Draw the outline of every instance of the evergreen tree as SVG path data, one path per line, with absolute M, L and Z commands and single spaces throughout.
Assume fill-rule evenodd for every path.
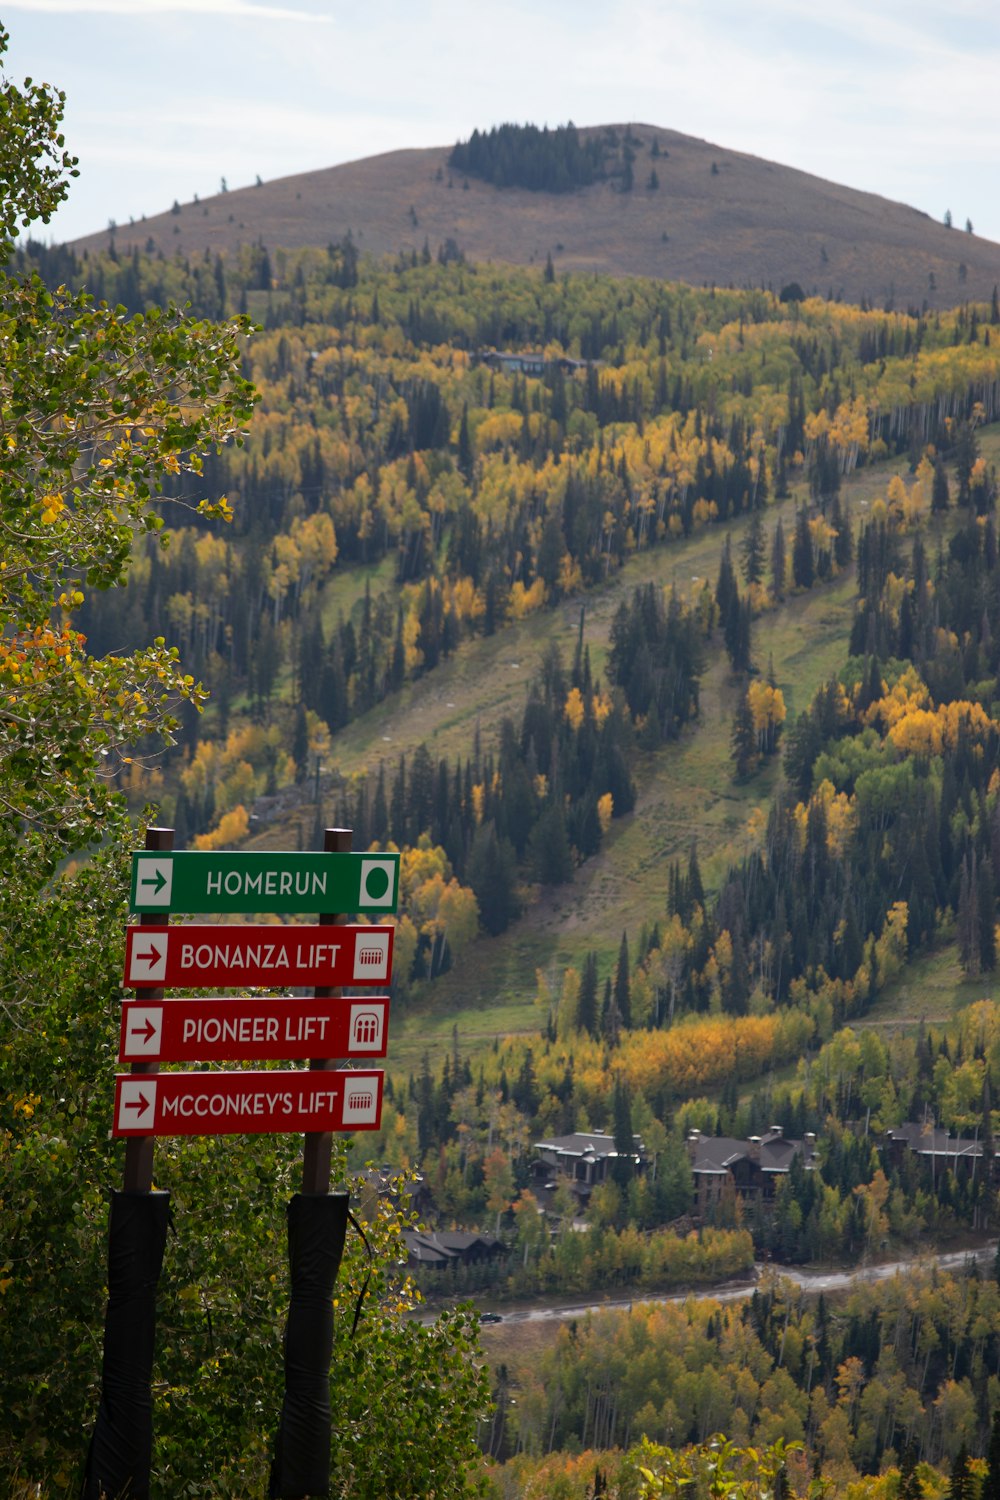
M 742 599 L 734 593 L 729 609 L 729 613 L 724 622 L 724 639 L 726 648 L 733 670 L 737 672 L 751 671 L 752 666 L 751 653 L 752 609 L 749 597 Z
M 556 885 L 564 883 L 573 877 L 573 856 L 568 837 L 565 814 L 561 802 L 552 800 L 544 809 L 535 826 L 530 839 L 529 853 L 535 878 L 544 885 Z
M 597 993 L 598 987 L 598 969 L 596 952 L 590 951 L 585 958 L 581 978 L 578 1002 L 578 1025 L 580 1030 L 594 1036 L 598 1033 Z
M 948 479 L 943 461 L 939 454 L 935 462 L 932 489 L 932 511 L 939 513 L 948 509 L 950 504 L 950 491 Z
M 631 1027 L 631 1001 L 630 970 L 627 934 L 623 929 L 619 950 L 614 983 L 614 1000 L 620 1016 L 622 1025 L 626 1028 Z
M 296 708 L 291 747 L 291 752 L 296 768 L 296 781 L 301 782 L 305 777 L 308 770 L 309 747 L 308 726 L 305 705 L 300 701 Z
M 965 1443 L 963 1442 L 952 1463 L 946 1500 L 973 1500 L 975 1492 L 975 1485 L 968 1468 L 969 1456 Z
M 743 575 L 748 586 L 759 584 L 764 575 L 766 544 L 763 517 L 760 509 L 755 509 L 752 514 L 750 524 L 744 536 L 741 546 L 743 562 Z
M 740 696 L 734 717 L 731 735 L 731 754 L 737 779 L 744 782 L 756 767 L 757 761 L 757 738 L 748 693 L 744 693 Z
M 519 910 L 516 887 L 516 862 L 513 849 L 508 841 L 498 839 L 495 826 L 492 821 L 477 828 L 469 855 L 467 874 L 468 881 L 476 896 L 482 925 L 489 934 L 496 935 L 505 930 Z
M 613 1084 L 612 1107 L 613 1133 L 616 1155 L 612 1170 L 612 1178 L 621 1188 L 626 1188 L 634 1175 L 633 1159 L 635 1148 L 629 1089 L 617 1072 Z
M 407 805 L 405 756 L 401 753 L 399 760 L 391 797 L 389 816 L 389 833 L 391 840 L 401 847 L 407 842 Z
M 839 496 L 835 496 L 831 506 L 830 523 L 835 533 L 833 544 L 833 555 L 838 568 L 843 569 L 848 566 L 853 556 L 854 542 L 850 505 L 845 501 L 842 506 Z
M 1000 1500 L 1000 1407 L 993 1412 L 989 1442 L 986 1455 L 987 1471 L 982 1481 L 980 1492 L 980 1500 Z
M 775 478 L 775 499 L 786 499 L 790 493 L 787 475 L 787 462 L 783 445 L 778 456 L 777 470 Z
M 980 922 L 979 935 L 980 967 L 983 972 L 991 972 L 996 966 L 995 910 L 996 905 L 992 861 L 987 854 L 979 863 L 978 874 L 978 907 Z
M 785 593 L 786 559 L 787 555 L 783 525 L 779 516 L 772 539 L 771 558 L 771 589 L 776 600 L 780 601 L 784 599 Z
M 957 934 L 960 960 L 964 973 L 969 977 L 975 977 L 980 973 L 982 952 L 981 941 L 981 915 L 979 903 L 980 892 L 976 856 L 974 850 L 962 860 L 957 915 Z
M 969 504 L 971 496 L 971 475 L 979 455 L 979 446 L 974 426 L 967 420 L 958 425 L 954 453 L 956 472 L 959 484 L 957 503 L 963 506 Z
M 389 815 L 387 806 L 384 763 L 380 761 L 375 793 L 372 806 L 371 827 L 373 840 L 379 844 L 384 845 L 389 839 Z
M 407 825 L 409 842 L 415 845 L 422 834 L 431 832 L 435 783 L 435 769 L 426 743 L 421 742 L 413 753 L 410 768 L 407 804 L 408 808 Z
M 727 534 L 721 555 L 715 593 L 715 599 L 720 621 L 725 629 L 738 601 L 738 587 L 731 554 L 731 537 Z
M 802 507 L 797 513 L 792 552 L 792 564 L 793 578 L 796 588 L 810 589 L 815 580 L 815 567 L 812 542 L 806 508 Z
M 698 905 L 705 907 L 705 893 L 702 881 L 698 859 L 696 841 L 692 841 L 690 848 L 687 875 L 687 909 L 690 913 Z
M 904 1450 L 900 1463 L 900 1471 L 899 1500 L 921 1500 L 922 1492 L 922 1487 L 916 1471 L 916 1452 L 912 1442 L 908 1442 Z
M 469 430 L 468 417 L 468 403 L 464 401 L 463 405 L 458 437 L 457 463 L 460 471 L 467 482 L 471 482 L 473 467 L 473 454 Z
M 616 1046 L 619 1038 L 619 1016 L 614 1000 L 611 976 L 606 977 L 601 1008 L 600 1033 L 609 1046 Z

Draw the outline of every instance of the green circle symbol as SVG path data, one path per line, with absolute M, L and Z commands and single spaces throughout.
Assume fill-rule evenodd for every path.
M 365 884 L 365 898 L 372 901 L 379 901 L 384 897 L 389 887 L 390 879 L 388 872 L 384 867 L 376 866 L 368 871 Z

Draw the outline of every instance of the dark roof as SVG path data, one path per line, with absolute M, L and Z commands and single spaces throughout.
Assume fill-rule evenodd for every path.
M 410 1258 L 420 1263 L 439 1265 L 466 1258 L 470 1250 L 480 1250 L 488 1254 L 502 1248 L 502 1242 L 494 1237 L 467 1231 L 404 1231 L 403 1238 Z
M 589 1155 L 596 1159 L 617 1157 L 619 1153 L 616 1148 L 613 1136 L 605 1132 L 578 1132 L 565 1136 L 534 1142 L 534 1149 L 538 1151 L 545 1150 L 569 1157 L 582 1158 Z M 641 1139 L 634 1137 L 634 1154 L 641 1155 L 643 1151 Z
M 759 1157 L 756 1150 L 758 1143 L 743 1139 L 700 1135 L 688 1138 L 688 1147 L 691 1154 L 693 1172 L 708 1175 L 721 1175 L 727 1173 L 741 1160 L 754 1160 L 763 1172 L 787 1173 L 795 1155 L 803 1154 L 806 1166 L 811 1166 L 815 1154 L 814 1143 L 790 1139 L 777 1132 L 768 1132 L 759 1139 Z
M 910 1150 L 925 1156 L 968 1159 L 982 1157 L 982 1144 L 977 1140 L 969 1140 L 952 1136 L 945 1130 L 915 1122 L 908 1122 L 899 1127 L 893 1128 L 886 1132 L 890 1140 L 904 1142 Z

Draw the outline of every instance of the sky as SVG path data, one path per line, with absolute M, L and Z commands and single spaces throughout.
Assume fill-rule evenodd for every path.
M 71 0 L 4 0 L 3 23 L 11 36 L 2 71 L 14 83 L 30 76 L 66 91 L 66 143 L 81 165 L 68 202 L 35 237 L 62 241 L 218 192 L 222 178 L 233 188 L 405 147 L 441 146 L 504 121 L 562 124 L 644 123 L 672 129 L 912 205 L 1000 243 L 1000 4 L 985 0 L 831 0 L 826 6 L 799 0 L 426 0 Z

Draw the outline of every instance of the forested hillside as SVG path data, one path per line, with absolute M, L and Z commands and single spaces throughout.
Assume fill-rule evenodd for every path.
M 102 650 L 145 629 L 160 633 L 213 688 L 214 706 L 148 779 L 130 771 L 133 798 L 154 794 L 183 839 L 232 844 L 271 819 L 308 841 L 322 794 L 362 844 L 391 840 L 404 851 L 396 999 L 447 971 L 480 933 L 501 934 L 540 891 L 566 883 L 633 807 L 635 755 L 662 754 L 697 716 L 705 657 L 724 650 L 741 691 L 732 725 L 732 777 L 745 784 L 783 745 L 787 788 L 750 827 L 742 860 L 706 893 L 696 845 L 664 875 L 662 917 L 623 935 L 612 972 L 598 967 L 614 936 L 595 933 L 594 953 L 545 986 L 548 1018 L 539 1039 L 513 1040 L 476 1065 L 478 1102 L 454 1103 L 465 1062 L 389 1101 L 384 1151 L 420 1161 L 488 1128 L 483 1085 L 512 1096 L 523 1137 L 560 1123 L 612 1124 L 606 1072 L 616 1070 L 637 1118 L 665 1120 L 685 1095 L 755 1077 L 765 1058 L 790 1060 L 864 1009 L 915 952 L 957 931 L 966 972 L 992 968 L 998 823 L 995 473 L 978 453 L 979 433 L 1000 404 L 1000 309 L 994 304 L 919 319 L 766 295 L 486 271 L 448 259 L 374 267 L 345 244 L 324 254 L 255 252 L 237 265 L 130 257 L 79 263 L 60 252 L 36 252 L 44 275 L 68 274 L 130 307 L 185 294 L 204 313 L 242 306 L 265 324 L 245 356 L 263 398 L 244 447 L 206 461 L 207 481 L 231 498 L 231 526 L 179 525 L 166 552 L 155 537 L 139 545 L 129 588 L 81 606 L 91 643 Z M 343 728 L 517 620 L 569 605 L 580 614 L 572 660 L 548 650 L 520 712 L 449 759 L 426 744 L 389 756 L 374 735 L 363 758 L 331 777 Z M 754 650 L 755 623 L 855 566 L 858 602 L 842 668 L 792 723 L 780 688 Z M 686 538 L 718 529 L 718 574 L 683 590 L 647 586 L 620 598 L 599 675 L 583 633 L 586 599 L 639 554 L 683 552 Z M 843 486 L 862 468 L 892 458 L 891 478 L 859 526 Z M 489 1195 L 481 1162 L 457 1210 L 472 1213 Z
M 244 307 L 265 324 L 245 356 L 263 399 L 244 447 L 206 460 L 204 482 L 231 497 L 231 526 L 178 525 L 165 552 L 154 537 L 140 544 L 129 589 L 86 598 L 79 615 L 98 652 L 148 631 L 162 635 L 214 692 L 206 723 L 191 714 L 182 743 L 148 785 L 134 769 L 131 794 L 158 793 L 182 840 L 245 837 L 260 798 L 307 805 L 311 780 L 336 733 L 439 663 L 535 612 L 581 603 L 637 553 L 672 549 L 706 526 L 720 528 L 719 577 L 684 593 L 649 588 L 619 605 L 601 678 L 591 664 L 581 625 L 572 662 L 549 656 L 518 720 L 449 761 L 420 745 L 409 759 L 386 760 L 375 746 L 333 799 L 358 836 L 415 847 L 425 835 L 442 856 L 412 873 L 402 983 L 447 967 L 450 944 L 469 940 L 470 889 L 486 932 L 503 931 L 525 900 L 525 880 L 559 885 L 633 806 L 632 743 L 655 751 L 696 715 L 704 652 L 717 639 L 749 686 L 737 725 L 736 773 L 744 778 L 786 738 L 790 781 L 802 802 L 777 805 L 753 855 L 718 898 L 732 956 L 717 954 L 695 874 L 673 880 L 667 918 L 679 928 L 685 959 L 671 985 L 667 1017 L 712 1003 L 739 1015 L 757 992 L 779 1004 L 829 990 L 837 1017 L 878 987 L 889 887 L 907 904 L 906 943 L 931 938 L 937 910 L 958 909 L 962 881 L 988 904 L 992 854 L 938 839 L 931 869 L 909 858 L 903 817 L 895 826 L 900 876 L 871 874 L 845 904 L 843 871 L 873 827 L 886 862 L 885 828 L 864 812 L 871 797 L 926 796 L 909 744 L 916 733 L 954 752 L 934 821 L 947 831 L 983 756 L 966 764 L 964 745 L 989 749 L 994 476 L 977 454 L 977 431 L 1000 403 L 1000 308 L 994 304 L 921 319 L 754 294 L 485 271 L 451 260 L 373 268 L 346 244 L 322 254 L 255 251 L 238 265 L 141 257 L 77 262 L 66 252 L 33 252 L 45 277 L 69 276 L 130 309 L 185 296 L 206 315 Z M 852 563 L 856 525 L 839 489 L 858 467 L 892 455 L 903 470 L 859 533 L 859 605 L 847 665 L 802 721 L 787 729 L 782 692 L 753 657 L 753 620 L 795 593 L 822 586 Z M 803 479 L 809 486 L 787 529 L 767 511 Z M 939 525 L 952 515 L 945 462 L 954 465 L 958 525 L 945 548 Z M 737 558 L 723 539 L 727 524 L 753 517 Z M 796 879 L 798 828 L 805 827 L 809 884 Z M 531 375 L 504 351 L 541 350 Z M 937 557 L 929 557 L 923 526 L 937 522 Z
M 186 712 L 173 748 L 156 759 L 141 741 L 114 776 L 136 813 L 151 800 L 183 845 L 314 844 L 325 821 L 351 825 L 358 847 L 391 842 L 403 851 L 394 984 L 395 1014 L 433 1018 L 441 988 L 477 968 L 476 1006 L 496 1040 L 469 1047 L 456 1017 L 451 1043 L 389 1073 L 381 1132 L 351 1147 L 353 1168 L 373 1158 L 422 1172 L 440 1221 L 502 1230 L 508 1256 L 454 1277 L 454 1288 L 504 1297 L 710 1281 L 745 1270 L 756 1251 L 785 1262 L 859 1257 L 996 1227 L 996 1171 L 931 1170 L 894 1150 L 886 1131 L 924 1116 L 992 1143 L 1000 1078 L 1000 1012 L 988 998 L 947 1022 L 882 1037 L 857 1025 L 911 966 L 951 944 L 972 981 L 994 970 L 1000 849 L 1000 602 L 992 423 L 1000 413 L 1000 308 L 996 299 L 943 314 L 884 313 L 817 299 L 469 266 L 455 247 L 375 265 L 346 241 L 323 251 L 244 250 L 237 259 L 87 256 L 32 246 L 19 264 L 138 313 L 175 298 L 212 317 L 243 311 L 260 326 L 241 353 L 261 400 L 241 446 L 206 453 L 197 473 L 165 472 L 169 546 L 154 527 L 136 538 L 127 587 L 81 590 L 74 614 L 97 656 L 157 636 L 212 693 L 206 713 Z M 500 1458 L 637 1442 L 705 1442 L 720 1425 L 741 1441 L 800 1440 L 840 1478 L 891 1463 L 912 1442 L 934 1464 L 960 1458 L 956 1434 L 982 1452 L 1000 1377 L 987 1319 L 992 1283 L 934 1288 L 918 1309 L 859 1299 L 838 1322 L 772 1288 L 745 1313 L 704 1305 L 569 1331 L 524 1383 L 519 1412 L 484 1442 Z M 695 835 L 681 854 L 650 828 L 658 879 L 641 924 L 578 933 L 574 962 L 539 967 L 533 1029 L 506 1036 L 501 950 L 547 899 L 615 849 L 645 787 L 702 734 L 704 684 L 711 679 L 732 707 L 711 771 L 748 822 L 739 839 L 708 850 Z M 688 1133 L 753 1137 L 773 1126 L 818 1141 L 813 1170 L 790 1169 L 768 1204 L 723 1194 L 691 1233 L 696 1202 Z M 603 1128 L 625 1159 L 639 1134 L 650 1170 L 612 1173 L 590 1196 L 584 1233 L 565 1190 L 542 1203 L 530 1163 L 539 1138 Z M 776 623 L 812 599 L 830 600 L 832 672 L 813 697 L 773 667 L 758 644 Z M 386 740 L 383 725 L 461 662 L 470 699 L 441 706 L 442 734 Z M 501 702 L 486 653 L 538 624 L 531 675 Z M 20 1045 L 32 1071 L 12 1124 L 27 1132 L 51 1045 L 36 1035 Z M 219 1304 L 235 1329 L 240 1301 L 224 1256 Z M 634 1391 L 608 1373 L 631 1362 L 658 1371 Z M 228 524 L 181 506 L 224 493 Z M 703 1403 L 735 1367 L 735 1396 Z M 200 1318 L 194 1292 L 169 1326 Z M 260 1169 L 281 1180 L 289 1163 L 280 1151 Z M 27 1377 L 17 1388 L 26 1427 L 33 1397 Z M 109 956 L 83 958 L 108 982 Z M 542 627 L 559 621 L 566 651 Z
M 117 254 L 148 253 L 199 259 L 206 251 L 233 259 L 257 245 L 324 248 L 347 237 L 372 257 L 457 249 L 474 263 L 541 268 L 548 263 L 573 274 L 652 277 L 705 286 L 781 289 L 796 284 L 806 292 L 888 309 L 948 309 L 967 297 L 987 302 L 1000 276 L 1000 246 L 976 233 L 959 202 L 941 223 L 915 208 L 653 123 L 621 122 L 585 126 L 508 124 L 474 130 L 468 139 L 424 149 L 404 149 L 248 186 L 171 204 L 147 218 L 96 224 L 76 248 L 100 253 L 113 243 Z

